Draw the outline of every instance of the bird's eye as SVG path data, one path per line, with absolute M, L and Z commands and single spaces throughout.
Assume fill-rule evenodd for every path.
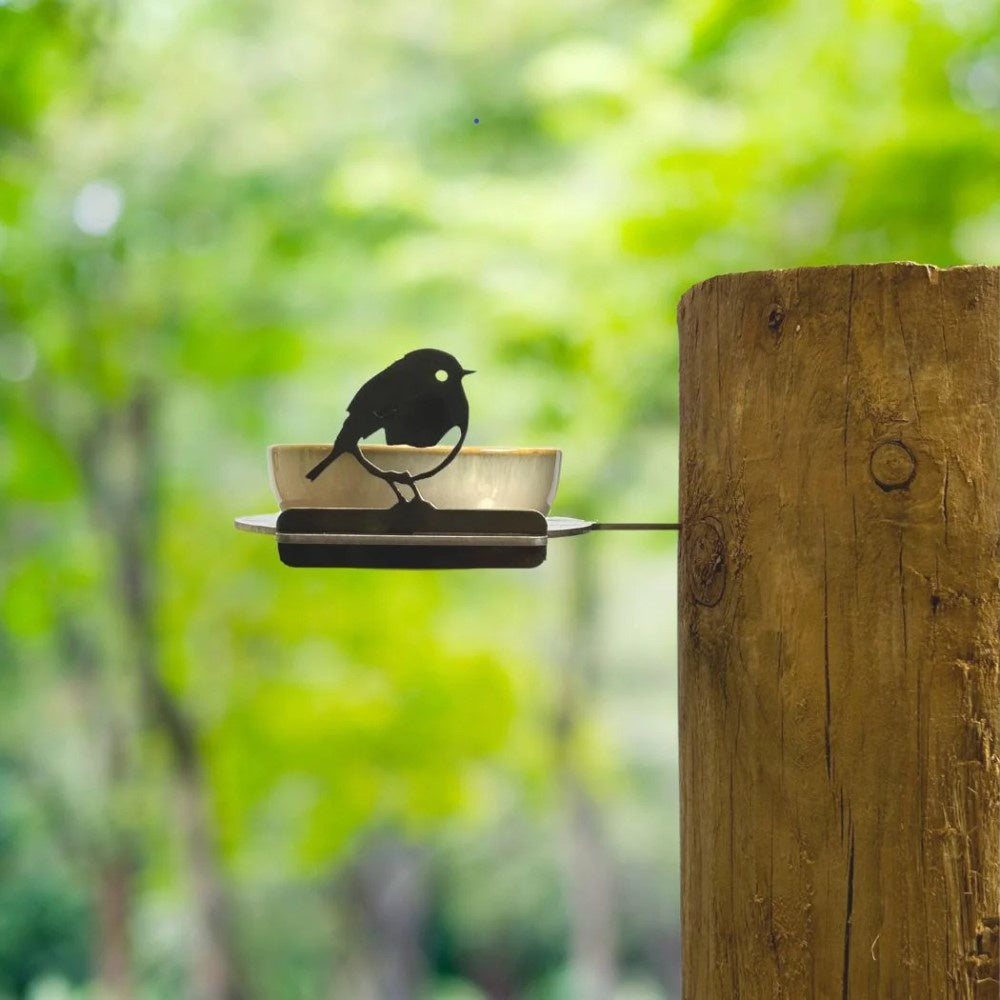
M 448 372 L 442 369 L 440 369 L 435 372 L 435 378 L 440 382 L 444 382 L 448 380 L 449 376 Z

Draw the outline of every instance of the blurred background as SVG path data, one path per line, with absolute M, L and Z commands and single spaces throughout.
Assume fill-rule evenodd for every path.
M 447 0 L 0 0 L 0 997 L 370 1000 L 663 1000 L 680 996 L 674 546 L 671 537 L 610 535 L 555 542 L 540 570 L 439 573 L 286 570 L 267 541 L 233 531 L 234 515 L 273 510 L 264 461 L 269 442 L 330 441 L 359 383 L 410 348 L 436 345 L 472 367 L 470 445 L 561 446 L 565 465 L 555 513 L 607 519 L 669 519 L 677 513 L 676 300 L 689 284 L 722 271 L 903 258 L 942 265 L 1000 257 L 1000 12 L 994 0 L 742 0 L 508 0 L 500 5 Z

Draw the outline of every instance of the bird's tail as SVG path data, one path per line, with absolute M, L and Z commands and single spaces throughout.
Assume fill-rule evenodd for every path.
M 343 454 L 351 452 L 357 452 L 357 436 L 350 417 L 334 441 L 330 452 L 310 471 L 306 475 L 309 480 L 314 480 L 332 463 Z
M 343 453 L 343 449 L 339 448 L 335 445 L 327 455 L 313 468 L 305 475 L 309 480 L 313 481 L 337 458 Z

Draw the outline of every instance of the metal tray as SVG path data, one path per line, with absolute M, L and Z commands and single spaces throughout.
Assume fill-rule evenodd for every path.
M 578 536 L 594 530 L 676 530 L 679 525 L 664 523 L 622 523 L 596 522 L 564 516 L 545 517 L 537 511 L 513 510 L 439 510 L 428 505 L 408 511 L 398 509 L 298 508 L 275 513 L 242 516 L 234 519 L 237 530 L 275 536 L 281 561 L 292 567 L 328 567 L 436 569 L 453 568 L 530 568 L 540 565 L 546 559 L 548 538 Z

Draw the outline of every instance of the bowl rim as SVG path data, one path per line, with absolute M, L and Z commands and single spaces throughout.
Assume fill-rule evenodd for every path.
M 561 449 L 552 447 L 523 447 L 462 446 L 458 458 L 462 455 L 510 455 L 515 454 L 544 456 L 548 457 L 561 455 Z M 448 454 L 454 446 L 440 445 L 421 447 L 402 445 L 391 445 L 376 443 L 360 443 L 363 452 L 392 453 L 411 452 L 421 454 Z M 268 445 L 268 453 L 272 454 L 278 451 L 309 450 L 322 450 L 327 451 L 332 447 L 329 442 L 323 443 L 282 443 Z

